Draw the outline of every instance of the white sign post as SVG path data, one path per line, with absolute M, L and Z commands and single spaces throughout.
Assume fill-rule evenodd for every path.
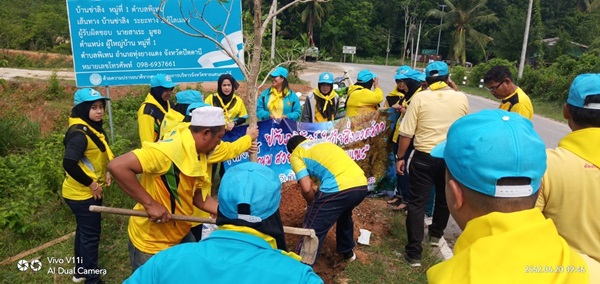
M 350 54 L 352 55 L 351 60 L 353 63 L 353 59 L 355 52 L 356 54 L 356 46 L 343 46 L 344 62 L 346 61 L 346 54 Z

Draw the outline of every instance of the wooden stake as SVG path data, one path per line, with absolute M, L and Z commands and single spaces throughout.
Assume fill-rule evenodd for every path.
M 62 242 L 75 235 L 75 232 L 73 232 L 56 239 L 31 249 L 9 258 L 4 260 L 5 261 L 0 262 L 0 266 L 1 265 L 9 264 L 17 260 L 22 259 L 27 256 L 31 254 L 49 247 L 61 242 Z

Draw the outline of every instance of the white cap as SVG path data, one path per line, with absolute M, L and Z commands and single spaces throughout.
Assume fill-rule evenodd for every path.
M 211 106 L 207 106 L 205 107 L 197 108 L 192 111 L 191 116 L 191 125 L 194 126 L 212 127 L 215 126 L 222 126 L 226 125 L 223 110 L 222 108 Z

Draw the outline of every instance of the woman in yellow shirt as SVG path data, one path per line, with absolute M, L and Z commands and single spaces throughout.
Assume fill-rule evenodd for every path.
M 106 171 L 108 163 L 114 156 L 106 140 L 106 136 L 102 127 L 105 108 L 107 98 L 103 97 L 98 91 L 90 88 L 77 90 L 74 97 L 74 105 L 69 121 L 69 128 L 64 138 L 65 152 L 63 163 L 66 174 L 61 193 L 63 198 L 75 216 L 77 226 L 74 245 L 75 267 L 75 273 L 72 280 L 76 282 L 96 283 L 100 281 L 98 271 L 98 251 L 101 229 L 101 218 L 100 213 L 90 212 L 88 208 L 92 205 L 102 205 L 103 188 L 111 184 L 110 174 Z
M 226 131 L 231 131 L 233 127 L 245 123 L 248 116 L 243 100 L 237 95 L 235 93 L 239 86 L 238 82 L 229 74 L 222 74 L 218 80 L 218 87 L 217 92 L 206 97 L 205 101 L 206 103 L 223 109 L 226 121 Z
M 278 67 L 270 74 L 272 86 L 261 93 L 261 94 L 257 101 L 257 112 L 256 112 L 258 120 L 277 119 L 284 118 L 296 121 L 300 120 L 301 112 L 301 107 L 299 99 L 293 91 L 289 88 L 289 84 L 287 79 L 288 75 L 288 70 L 281 66 Z
M 383 91 L 379 87 L 377 75 L 368 70 L 363 70 L 358 73 L 357 82 L 348 88 L 348 96 L 346 100 L 346 116 L 350 117 L 376 111 L 384 98 Z M 374 91 L 370 90 L 374 87 Z

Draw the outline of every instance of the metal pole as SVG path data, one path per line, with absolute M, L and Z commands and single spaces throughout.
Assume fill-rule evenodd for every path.
M 388 64 L 388 60 L 390 49 L 390 40 L 391 32 L 392 31 L 388 30 L 388 38 L 387 42 L 386 57 L 385 65 L 387 66 Z
M 520 79 L 523 75 L 526 56 L 527 50 L 528 38 L 530 26 L 531 16 L 532 12 L 533 0 L 529 0 L 528 11 L 525 29 L 521 55 L 519 67 L 518 72 L 518 78 Z
M 271 52 L 271 62 L 274 63 L 275 56 L 275 52 L 276 34 L 276 16 L 274 16 L 272 22 L 272 33 Z M 277 1 L 275 1 L 275 11 L 277 11 Z
M 436 51 L 436 55 L 439 55 L 439 50 L 441 35 L 441 27 L 439 30 L 438 37 L 438 39 Z M 446 5 L 439 5 L 438 3 L 438 6 L 442 7 L 442 12 L 444 12 L 444 7 L 445 9 Z M 440 19 L 440 27 L 443 24 L 443 15 Z
M 114 144 L 114 131 L 112 114 L 111 101 L 111 100 L 108 100 L 107 103 L 108 112 L 109 118 L 110 136 L 110 140 L 111 144 Z M 106 86 L 106 97 L 110 99 L 109 86 Z

